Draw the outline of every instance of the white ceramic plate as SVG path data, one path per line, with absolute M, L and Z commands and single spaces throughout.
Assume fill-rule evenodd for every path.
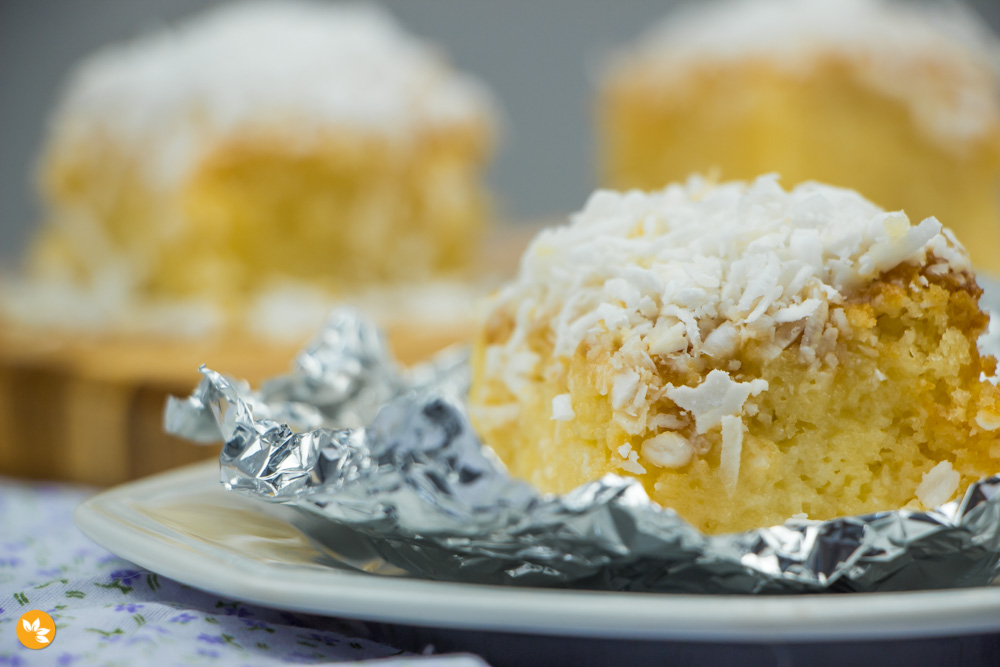
M 78 526 L 94 541 L 123 558 L 168 577 L 217 594 L 257 604 L 305 612 L 408 625 L 601 638 L 741 642 L 792 642 L 840 639 L 882 639 L 987 633 L 1000 631 L 1000 588 L 881 594 L 773 597 L 706 596 L 572 591 L 453 584 L 405 578 L 368 551 L 348 534 L 309 514 L 225 491 L 218 483 L 218 464 L 214 460 L 117 487 L 84 502 L 75 513 Z

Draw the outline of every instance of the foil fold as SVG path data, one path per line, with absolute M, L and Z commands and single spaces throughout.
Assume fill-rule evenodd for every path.
M 266 500 L 294 505 L 357 531 L 388 562 L 420 577 L 461 582 L 656 592 L 750 594 L 890 591 L 987 585 L 997 578 L 1000 562 L 1000 475 L 973 483 L 963 497 L 928 512 L 901 510 L 825 521 L 791 520 L 782 525 L 728 535 L 704 536 L 672 511 L 652 503 L 637 480 L 610 474 L 564 495 L 543 494 L 524 482 L 511 478 L 498 458 L 476 438 L 464 406 L 470 376 L 465 352 L 448 351 L 429 363 L 405 371 L 396 365 L 376 327 L 356 313 L 339 309 L 295 361 L 293 370 L 253 391 L 245 384 L 203 367 L 204 380 L 188 399 L 170 399 L 164 416 L 167 432 L 198 441 L 224 440 L 220 479 L 225 488 Z

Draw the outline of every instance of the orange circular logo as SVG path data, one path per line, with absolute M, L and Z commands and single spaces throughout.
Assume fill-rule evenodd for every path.
M 37 610 L 27 612 L 20 617 L 16 629 L 18 638 L 23 645 L 30 649 L 43 649 L 51 643 L 55 635 L 55 624 L 53 620 L 47 613 Z

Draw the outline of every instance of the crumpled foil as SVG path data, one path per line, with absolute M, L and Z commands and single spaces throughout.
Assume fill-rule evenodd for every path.
M 470 377 L 465 352 L 448 352 L 425 365 L 404 371 L 393 362 L 376 327 L 352 311 L 335 311 L 323 331 L 297 358 L 292 373 L 265 383 L 259 391 L 203 367 L 204 380 L 189 398 L 169 401 L 165 417 L 168 432 L 196 440 L 226 441 L 221 456 L 221 480 L 226 488 L 270 501 L 288 503 L 322 515 L 361 534 L 386 561 L 420 577 L 464 582 L 637 591 L 740 594 L 885 591 L 986 585 L 997 577 L 1000 558 L 1000 475 L 972 484 L 963 497 L 928 512 L 901 510 L 824 521 L 790 520 L 784 525 L 727 535 L 705 536 L 671 511 L 652 503 L 637 480 L 610 474 L 564 495 L 545 494 L 509 476 L 496 456 L 476 438 L 464 407 Z

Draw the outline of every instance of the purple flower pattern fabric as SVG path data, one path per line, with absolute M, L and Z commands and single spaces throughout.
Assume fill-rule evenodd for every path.
M 86 538 L 73 524 L 72 511 L 91 491 L 70 486 L 32 483 L 0 478 L 0 667 L 28 667 L 34 665 L 249 665 L 320 664 L 374 660 L 387 667 L 399 665 L 466 667 L 486 664 L 470 656 L 407 656 L 398 649 L 365 638 L 369 633 L 362 623 L 268 609 L 218 597 L 146 571 L 107 552 Z M 15 624 L 24 612 L 34 609 L 46 611 L 56 623 L 56 635 L 50 646 L 40 650 L 26 649 L 17 640 Z

